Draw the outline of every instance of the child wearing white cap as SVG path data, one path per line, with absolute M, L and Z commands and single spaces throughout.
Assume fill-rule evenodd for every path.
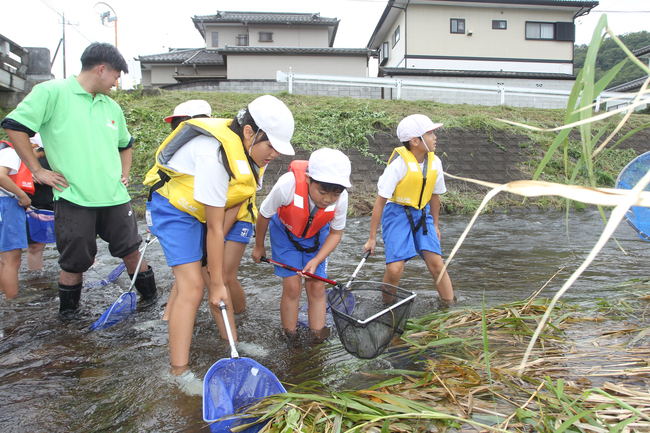
M 252 253 L 254 261 L 258 263 L 265 254 L 264 238 L 268 227 L 270 233 L 272 256 L 274 260 L 316 275 L 326 278 L 328 256 L 335 248 L 341 239 L 346 220 L 348 200 L 346 188 L 350 187 L 351 164 L 347 156 L 338 150 L 324 148 L 313 152 L 308 161 L 293 160 L 289 167 L 289 172 L 280 177 L 260 207 L 256 231 L 256 242 Z M 277 266 L 274 273 L 283 278 L 283 292 L 281 300 L 281 321 L 285 332 L 291 335 L 296 331 L 302 284 L 301 275 Z M 328 335 L 329 329 L 325 328 L 326 303 L 324 282 L 314 279 L 306 279 L 305 286 L 309 307 L 308 312 L 309 326 L 314 335 L 316 341 L 323 341 Z
M 294 155 L 290 141 L 294 128 L 294 120 L 290 111 L 282 101 L 270 95 L 265 95 L 253 101 L 234 119 L 203 118 L 187 120 L 165 140 L 156 153 L 156 163 L 146 176 L 145 184 L 151 186 L 147 208 L 147 223 L 152 233 L 157 236 L 163 249 L 168 265 L 172 267 L 176 280 L 177 294 L 168 301 L 170 353 L 173 374 L 183 374 L 188 368 L 190 347 L 197 310 L 204 296 L 204 281 L 202 273 L 202 259 L 207 256 L 207 266 L 209 273 L 208 298 L 222 338 L 227 338 L 222 318 L 218 313 L 221 300 L 226 304 L 234 339 L 236 335 L 232 302 L 224 282 L 224 239 L 235 220 L 242 204 L 251 197 L 259 186 L 261 169 L 280 154 Z
M 434 123 L 426 115 L 414 114 L 403 119 L 398 126 L 397 134 L 402 146 L 395 149 L 389 160 L 389 164 L 378 181 L 378 196 L 374 206 L 371 219 L 370 235 L 363 252 L 370 250 L 373 255 L 376 244 L 376 233 L 381 220 L 382 234 L 385 246 L 386 268 L 383 282 L 397 287 L 404 270 L 405 262 L 419 254 L 424 260 L 428 269 L 436 282 L 436 287 L 441 298 L 448 302 L 454 302 L 454 294 L 451 281 L 446 271 L 438 283 L 444 265 L 442 261 L 438 220 L 440 203 L 438 195 L 446 192 L 441 161 L 434 154 L 436 147 L 436 136 L 433 131 L 444 124 Z M 385 296 L 384 301 L 390 301 L 389 296 Z

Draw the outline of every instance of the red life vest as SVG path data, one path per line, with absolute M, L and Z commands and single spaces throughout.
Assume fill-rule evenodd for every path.
M 310 215 L 308 185 L 305 179 L 306 169 L 308 165 L 308 161 L 304 160 L 293 160 L 289 166 L 289 171 L 294 173 L 296 184 L 294 198 L 293 202 L 289 205 L 280 207 L 278 211 L 278 218 L 292 234 L 301 238 L 310 238 L 317 234 L 321 228 L 334 219 L 335 213 L 335 206 L 331 205 L 324 209 L 318 209 L 314 216 Z
M 33 195 L 35 191 L 35 188 L 31 171 L 27 167 L 21 160 L 19 171 L 13 175 L 9 175 L 9 177 L 20 189 L 29 194 Z M 0 140 L 0 151 L 8 146 L 13 148 L 13 146 L 9 141 Z

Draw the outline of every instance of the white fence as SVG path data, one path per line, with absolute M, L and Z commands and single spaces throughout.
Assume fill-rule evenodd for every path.
M 464 92 L 494 94 L 500 105 L 505 105 L 506 95 L 528 96 L 535 97 L 560 98 L 567 103 L 571 90 L 523 87 L 516 87 L 501 85 L 454 83 L 431 80 L 423 81 L 398 78 L 380 78 L 307 74 L 277 71 L 276 82 L 288 82 L 288 92 L 293 94 L 293 84 L 315 84 L 341 86 L 354 86 L 387 88 L 395 90 L 395 99 L 402 99 L 402 90 L 409 89 L 431 89 L 442 92 Z M 597 98 L 615 98 L 619 104 L 624 103 L 630 104 L 637 94 L 609 92 L 604 92 Z M 650 97 L 645 96 L 644 100 L 650 105 Z

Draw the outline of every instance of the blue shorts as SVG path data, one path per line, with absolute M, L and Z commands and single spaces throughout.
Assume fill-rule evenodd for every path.
M 386 264 L 403 260 L 407 261 L 419 254 L 424 250 L 433 252 L 441 256 L 441 249 L 440 244 L 434 224 L 433 218 L 429 212 L 429 204 L 421 210 L 410 208 L 416 226 L 421 218 L 422 212 L 426 212 L 425 221 L 428 233 L 424 236 L 422 226 L 413 236 L 413 231 L 404 206 L 391 202 L 387 202 L 382 215 L 382 235 L 385 247 L 385 254 Z
M 276 261 L 299 269 L 303 269 L 307 263 L 317 255 L 320 248 L 312 253 L 298 251 L 287 235 L 284 226 L 279 220 L 276 213 L 270 220 L 269 225 L 269 229 L 271 244 L 272 259 Z M 309 238 L 302 239 L 292 235 L 294 240 L 296 240 L 302 247 L 307 248 L 314 246 L 316 236 Z M 314 273 L 320 277 L 327 278 L 327 272 L 328 258 L 321 262 Z M 296 275 L 296 273 L 275 265 L 275 275 L 282 277 L 290 277 Z M 321 246 L 329 234 L 330 229 L 330 225 L 326 224 L 319 232 L 319 242 Z
M 226 233 L 225 240 L 228 241 L 232 241 L 241 243 L 248 244 L 252 235 L 253 229 L 253 224 L 249 222 L 241 221 L 236 221 L 227 234 Z
M 12 197 L 0 197 L 0 251 L 5 252 L 18 249 L 24 249 L 28 247 L 27 241 L 26 218 L 25 209 L 18 204 L 18 200 Z
M 178 265 L 201 261 L 203 254 L 204 230 L 202 223 L 194 217 L 176 208 L 164 197 L 154 191 L 151 202 L 147 202 L 147 223 L 152 234 L 157 236 L 163 249 L 168 266 L 172 267 Z

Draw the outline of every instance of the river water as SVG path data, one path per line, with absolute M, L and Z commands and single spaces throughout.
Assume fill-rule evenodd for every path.
M 126 273 L 109 286 L 83 289 L 81 319 L 67 323 L 58 319 L 57 254 L 52 245 L 46 249 L 44 270 L 34 274 L 21 267 L 19 296 L 10 302 L 0 297 L 0 432 L 88 432 L 92 431 L 183 432 L 208 432 L 201 413 L 202 398 L 184 393 L 169 374 L 167 325 L 160 321 L 173 279 L 158 242 L 146 249 L 147 261 L 153 266 L 161 296 L 157 304 L 146 310 L 138 310 L 126 320 L 104 331 L 89 331 L 90 325 L 130 286 Z M 569 238 L 564 213 L 521 212 L 481 215 L 448 269 L 459 301 L 455 308 L 480 307 L 484 299 L 488 306 L 526 299 L 563 267 L 541 295 L 551 297 L 582 262 L 600 236 L 604 223 L 597 212 L 591 210 L 569 215 Z M 279 305 L 282 285 L 269 264 L 253 264 L 249 248 L 240 268 L 240 278 L 248 296 L 248 309 L 236 317 L 241 353 L 267 367 L 285 384 L 298 384 L 314 378 L 334 388 L 349 388 L 360 384 L 363 371 L 392 368 L 388 359 L 358 360 L 345 352 L 335 334 L 324 345 L 289 347 L 280 341 Z M 614 235 L 628 254 L 624 254 L 611 239 L 593 264 L 563 298 L 570 303 L 589 303 L 618 295 L 617 284 L 649 274 L 650 243 L 642 242 L 627 224 L 622 222 Z M 200 380 L 212 364 L 231 355 L 228 345 L 221 340 L 204 300 L 197 317 L 190 361 L 192 370 Z M 370 218 L 350 218 L 340 245 L 330 258 L 329 278 L 345 282 L 361 259 L 370 224 Z M 399 286 L 418 293 L 411 315 L 422 315 L 442 307 L 422 259 L 409 261 Z M 442 215 L 441 222 L 443 254 L 446 258 L 470 220 L 470 216 Z M 109 255 L 105 244 L 100 240 L 96 264 L 85 275 L 85 281 L 99 281 L 120 263 Z M 383 246 L 380 242 L 375 257 L 370 258 L 356 279 L 381 281 L 384 269 Z

